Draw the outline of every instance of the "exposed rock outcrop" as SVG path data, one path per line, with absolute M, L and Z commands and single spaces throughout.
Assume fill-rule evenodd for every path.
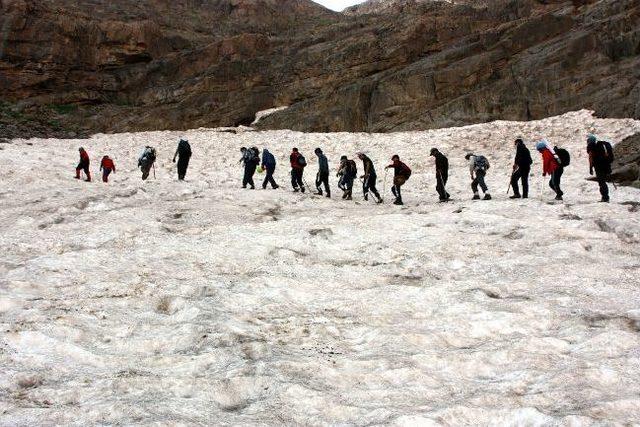
M 31 116 L 60 131 L 73 133 L 228 126 L 253 123 L 256 112 L 284 105 L 291 106 L 259 121 L 261 128 L 288 128 L 307 131 L 384 131 L 422 129 L 502 119 L 530 120 L 586 107 L 603 116 L 640 117 L 640 0 L 567 1 L 501 0 L 482 2 L 402 0 L 380 10 L 370 5 L 367 13 L 336 14 L 306 0 L 144 0 L 140 1 L 0 0 L 0 95 L 0 137 L 10 137 L 18 129 L 12 116 L 20 115 L 27 128 Z

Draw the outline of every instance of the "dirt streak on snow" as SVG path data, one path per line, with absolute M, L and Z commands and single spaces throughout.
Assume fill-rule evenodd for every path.
M 630 202 L 639 203 L 639 191 L 623 187 L 613 192 L 611 205 L 598 204 L 597 185 L 584 180 L 587 171 L 584 138 L 589 131 L 615 142 L 640 130 L 638 120 L 598 120 L 585 111 L 528 123 L 498 122 L 461 128 L 394 134 L 304 134 L 290 131 L 223 133 L 205 130 L 93 136 L 89 141 L 19 140 L 0 146 L 0 327 L 0 425 L 101 424 L 159 424 L 550 425 L 626 424 L 640 421 L 640 219 Z M 240 190 L 239 147 L 268 147 L 279 159 L 278 182 L 288 184 L 287 156 L 292 145 L 300 148 L 310 162 L 305 179 L 311 184 L 316 170 L 313 148 L 322 147 L 335 168 L 338 156 L 364 150 L 376 162 L 382 190 L 385 162 L 397 152 L 415 171 L 405 188 L 406 207 L 330 200 L 278 190 Z M 565 203 L 556 204 L 546 184 L 539 200 L 539 160 L 536 153 L 531 199 L 512 202 L 505 195 L 516 135 L 531 140 L 543 137 L 573 152 L 572 165 L 564 172 Z M 492 164 L 487 180 L 496 201 L 472 203 L 464 155 L 469 149 L 488 156 Z M 88 149 L 96 179 L 100 156 L 110 154 L 119 169 L 109 185 L 72 180 L 79 144 Z M 456 201 L 446 205 L 436 204 L 434 172 L 427 150 L 437 145 L 453 162 L 449 190 Z M 177 183 L 171 157 L 180 136 L 189 138 L 194 152 L 186 183 Z M 158 147 L 157 180 L 140 181 L 135 158 L 145 143 Z

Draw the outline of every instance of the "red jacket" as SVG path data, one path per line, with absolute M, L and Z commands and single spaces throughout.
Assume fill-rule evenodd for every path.
M 552 152 L 548 149 L 544 149 L 541 154 L 542 154 L 543 164 L 543 175 L 551 175 L 559 166 Z
M 304 169 L 304 167 L 303 166 L 299 164 L 298 159 L 300 157 L 300 153 L 298 152 L 292 152 L 290 156 L 290 163 L 292 168 L 295 169 Z
M 111 169 L 114 173 L 115 171 L 115 165 L 112 159 L 107 157 L 108 158 L 103 158 L 101 163 L 100 170 L 105 169 Z
M 85 150 L 81 150 L 83 151 L 80 151 L 80 158 L 82 162 L 89 162 L 90 159 L 88 154 Z

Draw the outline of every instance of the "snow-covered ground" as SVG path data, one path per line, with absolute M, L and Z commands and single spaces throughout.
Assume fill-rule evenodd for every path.
M 640 130 L 640 121 L 596 119 L 584 111 L 530 123 L 503 122 L 425 132 L 386 134 L 305 134 L 287 131 L 226 133 L 208 130 L 94 136 L 89 140 L 18 140 L 0 146 L 0 425 L 192 425 L 617 425 L 640 423 L 640 191 L 624 187 L 612 192 L 612 204 L 600 204 L 596 184 L 588 181 L 584 137 L 590 131 L 614 142 Z M 376 161 L 382 190 L 385 163 L 397 152 L 415 171 L 404 189 L 405 206 L 379 205 L 364 201 L 346 202 L 279 190 L 240 190 L 239 147 L 269 147 L 281 163 L 276 177 L 282 185 L 288 182 L 287 158 L 291 147 L 298 146 L 310 162 L 305 179 L 311 184 L 316 170 L 313 148 L 322 147 L 335 168 L 338 156 L 364 150 Z M 540 196 L 540 161 L 536 152 L 531 200 L 510 201 L 505 198 L 515 136 L 531 140 L 542 137 L 570 149 L 574 157 L 564 176 L 565 203 L 555 203 L 546 183 Z M 469 149 L 488 156 L 492 164 L 487 180 L 495 200 L 472 202 L 464 155 Z M 437 145 L 453 162 L 449 189 L 456 201 L 437 205 L 432 161 L 427 151 Z M 189 138 L 194 152 L 186 183 L 178 183 L 171 158 L 180 136 Z M 136 157 L 145 143 L 158 147 L 157 179 L 141 182 Z M 89 151 L 96 180 L 89 184 L 72 178 L 80 144 Z M 108 186 L 98 181 L 97 166 L 104 153 L 114 158 L 118 171 Z

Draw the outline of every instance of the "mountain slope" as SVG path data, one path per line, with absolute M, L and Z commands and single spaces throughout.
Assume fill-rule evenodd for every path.
M 4 42 L 0 52 L 0 138 L 51 130 L 57 124 L 60 133 L 160 129 L 180 129 L 252 123 L 256 111 L 287 105 L 291 106 L 259 122 L 264 128 L 334 131 L 379 131 L 423 129 L 499 119 L 533 119 L 588 107 L 605 116 L 639 117 L 640 0 L 603 0 L 583 5 L 558 1 L 545 4 L 532 0 L 499 0 L 483 7 L 437 2 L 403 2 L 401 8 L 382 13 L 350 16 L 333 13 L 306 0 L 237 0 L 168 2 L 157 0 L 113 2 L 95 0 L 91 2 L 8 0 L 0 1 L 0 28 Z

